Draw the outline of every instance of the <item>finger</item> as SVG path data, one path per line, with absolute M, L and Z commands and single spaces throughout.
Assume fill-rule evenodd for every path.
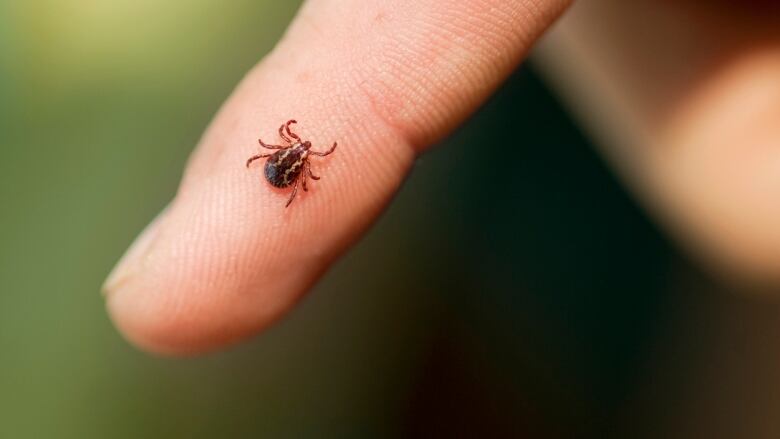
M 215 348 L 253 335 L 286 312 L 348 246 L 355 242 L 380 213 L 401 183 L 417 153 L 452 129 L 475 109 L 517 65 L 527 48 L 567 5 L 567 0 L 473 0 L 339 1 L 313 0 L 306 3 L 278 47 L 247 76 L 215 118 L 190 161 L 178 193 L 165 213 L 145 231 L 108 279 L 105 287 L 110 315 L 127 338 L 149 350 L 170 353 L 193 353 Z M 261 166 L 246 170 L 245 161 L 258 153 L 258 139 L 275 144 L 278 125 L 294 117 L 298 122 L 293 129 L 321 153 L 337 141 L 339 147 L 327 157 L 312 157 L 313 172 L 321 178 L 299 193 L 288 209 L 283 208 L 290 191 L 276 190 L 263 180 Z
M 547 71 L 604 145 L 604 151 L 658 217 L 697 256 L 729 280 L 780 287 L 780 181 L 780 82 L 780 31 L 776 21 L 780 8 L 776 2 L 675 2 L 600 0 L 578 4 L 548 39 L 540 54 Z M 578 75 L 569 74 L 576 67 Z

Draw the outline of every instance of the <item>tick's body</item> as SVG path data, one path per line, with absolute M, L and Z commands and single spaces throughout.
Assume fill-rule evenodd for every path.
M 284 188 L 293 185 L 293 191 L 285 207 L 289 206 L 296 194 L 299 182 L 302 181 L 303 190 L 307 192 L 307 178 L 320 179 L 311 172 L 309 155 L 325 156 L 333 152 L 337 146 L 336 142 L 328 151 L 322 153 L 309 150 L 312 144 L 308 141 L 301 141 L 300 137 L 293 133 L 289 127 L 296 120 L 290 120 L 279 128 L 279 135 L 290 145 L 269 145 L 259 140 L 260 145 L 265 148 L 279 150 L 275 152 L 256 155 L 246 161 L 247 168 L 255 160 L 266 157 L 270 157 L 265 164 L 264 172 L 266 180 L 275 187 Z
M 302 143 L 298 142 L 288 148 L 273 153 L 267 161 L 264 169 L 265 177 L 272 186 L 279 188 L 285 188 L 297 180 L 304 169 L 304 163 L 308 159 L 309 151 Z

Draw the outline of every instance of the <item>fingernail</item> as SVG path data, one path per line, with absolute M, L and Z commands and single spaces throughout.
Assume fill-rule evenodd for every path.
M 161 221 L 169 208 L 166 207 L 149 223 L 139 235 L 120 259 L 108 276 L 102 287 L 102 294 L 107 297 L 134 276 L 142 266 L 145 258 L 157 237 Z

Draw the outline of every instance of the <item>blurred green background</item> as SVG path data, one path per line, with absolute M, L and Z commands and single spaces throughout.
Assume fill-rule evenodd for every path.
M 429 437 L 433 435 L 499 437 L 670 437 L 685 431 L 742 431 L 759 412 L 756 391 L 776 382 L 769 365 L 778 358 L 761 342 L 777 332 L 775 318 L 759 301 L 726 293 L 682 259 L 622 189 L 533 70 L 523 66 L 485 107 L 441 146 L 422 157 L 392 207 L 368 236 L 334 268 L 290 317 L 250 343 L 205 358 L 182 360 L 153 358 L 135 350 L 119 337 L 104 313 L 100 283 L 135 235 L 173 195 L 185 160 L 210 118 L 245 72 L 272 47 L 299 6 L 295 2 L 199 0 L 188 2 L 54 0 L 29 2 L 0 0 L 0 438 L 312 437 Z M 486 149 L 500 153 L 508 172 L 498 172 Z M 731 415 L 727 422 L 712 417 L 723 411 Z M 747 394 L 753 398 L 753 409 L 745 409 Z

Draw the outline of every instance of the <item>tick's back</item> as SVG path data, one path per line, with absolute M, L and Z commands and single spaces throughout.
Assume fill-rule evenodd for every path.
M 274 186 L 279 188 L 283 188 L 288 186 L 294 182 L 300 174 L 303 168 L 303 163 L 302 156 L 304 149 L 299 146 L 298 147 L 290 148 L 276 152 L 266 162 L 264 170 L 266 179 Z

